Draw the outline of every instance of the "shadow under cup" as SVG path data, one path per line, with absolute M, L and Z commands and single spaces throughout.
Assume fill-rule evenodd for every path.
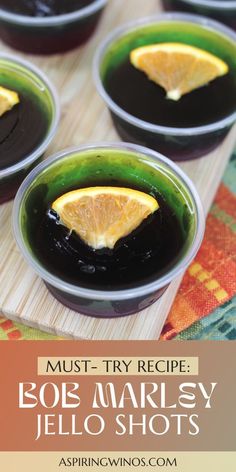
M 49 159 L 35 168 L 24 181 L 16 196 L 13 213 L 13 223 L 16 240 L 20 249 L 24 256 L 37 273 L 45 282 L 49 290 L 61 303 L 74 310 L 87 315 L 97 317 L 113 317 L 129 315 L 144 309 L 156 301 L 164 292 L 172 280 L 184 271 L 195 255 L 202 240 L 204 229 L 204 218 L 200 200 L 192 183 L 177 166 L 164 157 L 150 150 L 137 146 L 125 144 L 116 145 L 100 145 L 66 151 Z M 78 277 L 78 284 L 71 284 L 63 278 L 63 273 L 59 274 L 48 269 L 40 258 L 33 242 L 33 235 L 37 230 L 44 215 L 58 196 L 73 188 L 81 188 L 91 186 L 91 180 L 94 185 L 102 185 L 103 181 L 114 180 L 123 182 L 125 186 L 132 188 L 141 188 L 150 194 L 156 189 L 171 209 L 177 218 L 182 231 L 183 241 L 181 249 L 175 258 L 163 271 L 161 275 L 154 275 L 150 283 L 136 283 L 121 290 L 92 289 L 81 284 Z M 139 270 L 142 271 L 142 263 Z

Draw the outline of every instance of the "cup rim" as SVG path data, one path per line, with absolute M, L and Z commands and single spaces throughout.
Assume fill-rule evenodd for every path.
M 94 0 L 91 4 L 80 9 L 69 13 L 47 17 L 32 17 L 27 15 L 23 15 L 11 12 L 0 8 L 0 18 L 2 19 L 16 24 L 28 26 L 39 26 L 41 27 L 46 26 L 57 25 L 67 23 L 73 21 L 82 19 L 95 13 L 106 6 L 107 0 Z
M 215 8 L 220 10 L 224 10 L 226 9 L 230 11 L 236 7 L 236 1 L 229 1 L 225 0 L 223 3 L 222 0 L 184 0 L 185 3 L 192 4 L 198 6 L 206 6 L 211 8 Z
M 145 147 L 129 143 L 119 142 L 101 142 L 66 149 L 55 154 L 38 165 L 30 172 L 21 185 L 16 195 L 13 208 L 12 217 L 13 233 L 18 246 L 25 259 L 38 275 L 46 282 L 56 288 L 69 294 L 88 299 L 97 300 L 121 300 L 135 298 L 152 293 L 168 285 L 172 280 L 180 275 L 188 266 L 198 251 L 204 235 L 205 225 L 205 216 L 200 198 L 194 185 L 187 175 L 182 171 L 180 167 L 163 155 Z M 156 281 L 133 288 L 111 291 L 90 289 L 71 284 L 52 274 L 39 262 L 35 260 L 28 250 L 25 244 L 22 236 L 19 218 L 22 200 L 29 186 L 39 174 L 52 164 L 69 155 L 96 149 L 130 151 L 151 158 L 155 161 L 163 163 L 169 169 L 176 174 L 178 179 L 186 186 L 193 201 L 196 207 L 196 228 L 191 247 L 188 250 L 182 260 L 178 261 L 170 271 L 157 279 Z
M 122 119 L 132 125 L 150 132 L 175 136 L 187 136 L 207 134 L 233 125 L 236 120 L 236 111 L 232 113 L 228 116 L 216 122 L 201 126 L 180 128 L 157 125 L 139 118 L 127 112 L 112 99 L 106 90 L 103 84 L 100 73 L 100 67 L 105 53 L 108 47 L 125 33 L 134 31 L 139 28 L 148 24 L 153 24 L 158 22 L 179 21 L 197 24 L 204 27 L 208 27 L 218 33 L 223 34 L 230 39 L 235 41 L 235 49 L 236 47 L 236 34 L 233 30 L 218 22 L 199 15 L 172 12 L 170 13 L 163 13 L 146 17 L 141 19 L 131 21 L 117 28 L 104 39 L 96 51 L 93 62 L 93 77 L 98 93 L 105 102 L 109 109 Z
M 27 167 L 31 164 L 44 153 L 47 148 L 52 140 L 56 132 L 59 123 L 60 115 L 60 106 L 59 97 L 55 87 L 52 83 L 42 71 L 36 66 L 27 60 L 23 59 L 11 54 L 5 53 L 0 53 L 0 61 L 5 59 L 8 60 L 14 64 L 19 64 L 33 73 L 44 83 L 50 94 L 52 99 L 54 111 L 54 115 L 51 121 L 49 129 L 47 134 L 38 148 L 36 149 L 27 156 L 15 164 L 0 170 L 0 179 L 10 176 L 22 170 Z

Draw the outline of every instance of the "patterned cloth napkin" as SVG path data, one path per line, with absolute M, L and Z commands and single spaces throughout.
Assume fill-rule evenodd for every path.
M 187 270 L 176 298 L 163 330 L 161 339 L 236 339 L 236 219 L 236 152 L 229 163 L 222 182 L 208 216 L 204 241 L 196 258 Z
M 174 339 L 179 340 L 201 339 L 236 340 L 236 151 L 226 169 L 223 180 L 209 214 L 207 221 L 205 238 L 196 258 L 188 269 L 184 277 L 178 293 L 162 332 L 161 339 L 166 340 Z M 0 339 L 18 340 L 33 340 L 62 339 L 27 327 L 0 317 Z

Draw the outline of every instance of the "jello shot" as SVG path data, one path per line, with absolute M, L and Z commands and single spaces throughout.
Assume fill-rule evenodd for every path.
M 0 38 L 13 48 L 29 53 L 38 54 L 52 54 L 64 52 L 79 46 L 89 39 L 96 27 L 106 4 L 108 0 L 46 0 L 34 1 L 24 0 L 0 0 Z
M 123 26 L 110 34 L 99 47 L 94 62 L 94 75 L 98 91 L 110 111 L 116 130 L 123 140 L 147 146 L 164 154 L 174 160 L 187 160 L 204 156 L 218 146 L 226 136 L 236 120 L 236 34 L 223 25 L 196 15 L 165 13 L 161 15 L 135 21 Z
M 236 0 L 161 0 L 163 6 L 165 10 L 170 11 L 179 11 L 193 13 L 206 16 L 217 20 L 224 23 L 234 29 L 236 29 Z

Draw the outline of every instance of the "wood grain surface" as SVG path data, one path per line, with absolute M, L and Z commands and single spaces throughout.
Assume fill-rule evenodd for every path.
M 23 259 L 16 246 L 11 231 L 11 218 L 12 202 L 0 206 L 0 222 L 1 226 L 0 241 L 0 309 L 5 316 L 19 322 L 62 336 L 78 339 L 102 339 L 106 340 L 121 339 L 157 339 L 172 304 L 180 283 L 180 279 L 173 282 L 163 297 L 158 302 L 139 314 L 127 317 L 108 320 L 96 319 L 81 315 L 66 308 L 55 300 L 48 292 L 43 283 L 35 274 Z M 96 33 L 90 41 L 85 46 L 63 56 L 59 55 L 45 57 L 24 55 L 43 70 L 54 83 L 59 92 L 62 109 L 62 115 L 60 125 L 56 137 L 46 153 L 47 156 L 59 150 L 80 144 L 104 141 L 115 141 L 120 140 L 112 126 L 108 111 L 96 91 L 92 77 L 92 61 L 95 48 L 104 37 L 117 26 L 129 20 L 150 15 L 159 11 L 157 0 L 110 0 Z M 200 194 L 206 213 L 211 204 L 226 165 L 234 146 L 236 133 L 233 129 L 221 147 L 206 157 L 193 161 L 181 164 L 182 169 L 193 179 Z M 10 49 L 1 44 L 1 50 L 10 52 Z

